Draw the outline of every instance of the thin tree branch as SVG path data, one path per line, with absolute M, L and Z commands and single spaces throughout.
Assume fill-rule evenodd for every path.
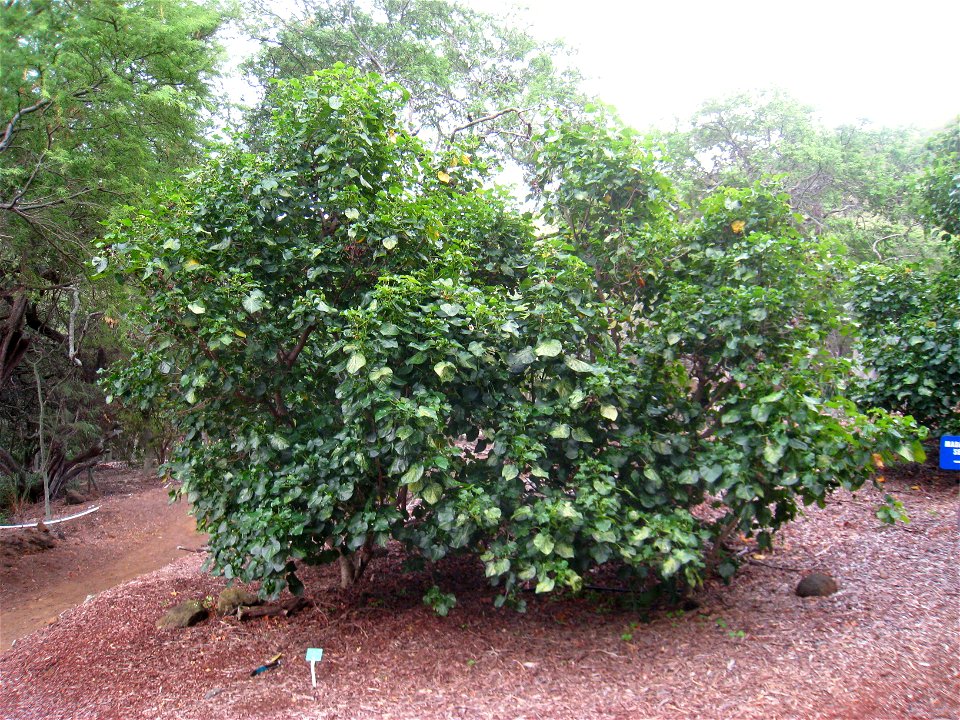
M 283 359 L 284 363 L 288 369 L 292 367 L 304 347 L 306 342 L 310 335 L 316 328 L 316 324 L 311 324 L 306 327 L 301 334 L 295 347 L 289 352 L 284 354 Z
M 42 110 L 49 106 L 52 101 L 51 99 L 41 100 L 30 106 L 20 109 L 11 119 L 7 124 L 3 137 L 0 140 L 0 153 L 8 148 L 13 138 L 16 125 L 23 116 L 35 112 Z
M 450 134 L 451 142 L 456 134 L 480 124 L 493 121 L 505 115 L 511 114 L 515 114 L 522 118 L 522 113 L 527 112 L 529 109 L 514 108 L 513 107 L 484 116 L 453 129 Z

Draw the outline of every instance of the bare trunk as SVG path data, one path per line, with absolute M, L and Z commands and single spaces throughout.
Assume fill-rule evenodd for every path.
M 45 449 L 44 430 L 44 410 L 45 408 L 41 380 L 38 367 L 38 363 L 34 361 L 33 368 L 37 391 L 39 408 L 38 429 L 38 435 L 40 450 L 40 463 L 43 480 L 44 498 L 45 517 L 48 521 L 52 516 L 50 502 L 51 498 L 50 485 L 50 477 L 47 465 L 47 454 Z
M 369 540 L 355 553 L 351 554 L 341 554 L 339 559 L 341 574 L 341 589 L 349 589 L 360 579 L 372 555 Z

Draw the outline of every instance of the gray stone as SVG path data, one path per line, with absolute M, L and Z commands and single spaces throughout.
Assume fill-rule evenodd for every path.
M 218 598 L 216 606 L 217 612 L 224 615 L 231 614 L 241 607 L 247 607 L 261 604 L 262 602 L 257 595 L 238 587 L 231 587 L 222 591 Z
M 822 597 L 830 595 L 834 593 L 838 590 L 838 586 L 836 582 L 830 575 L 819 572 L 814 572 L 802 578 L 795 590 L 796 594 L 801 597 Z
M 206 619 L 209 613 L 199 600 L 191 600 L 180 604 L 170 609 L 157 623 L 157 628 L 166 629 L 185 628 L 196 624 Z

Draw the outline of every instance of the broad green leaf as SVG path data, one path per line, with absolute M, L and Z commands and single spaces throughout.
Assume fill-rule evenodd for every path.
M 334 95 L 329 97 L 328 101 L 328 105 L 331 109 L 336 110 L 340 109 L 343 104 L 343 99 L 339 96 Z
M 398 243 L 398 239 L 396 235 L 392 235 L 383 239 L 382 242 L 383 247 L 388 250 L 391 250 L 396 247 Z
M 442 314 L 447 317 L 454 317 L 463 312 L 464 308 L 458 304 L 448 303 L 441 303 L 439 307 Z
M 676 573 L 680 566 L 680 562 L 676 558 L 671 555 L 663 563 L 661 567 L 661 572 L 664 578 L 670 577 Z
M 527 347 L 518 352 L 508 355 L 507 360 L 508 367 L 511 373 L 517 374 L 522 372 L 531 364 L 536 361 L 536 356 L 532 347 Z
M 350 208 L 344 211 L 344 216 L 351 220 L 357 220 L 360 216 L 360 211 L 355 208 Z
M 388 367 L 382 367 L 372 371 L 369 376 L 370 380 L 374 382 L 378 382 L 386 378 L 392 377 L 393 373 L 392 369 Z
M 741 420 L 741 413 L 737 410 L 731 410 L 724 414 L 721 418 L 721 423 L 725 425 L 736 423 Z
M 555 541 L 549 534 L 541 532 L 534 537 L 533 542 L 535 548 L 545 555 L 549 555 L 553 552 L 555 545 Z
M 206 311 L 205 307 L 202 303 L 198 302 L 194 302 L 187 305 L 188 309 L 195 314 L 204 314 Z
M 571 427 L 567 424 L 557 424 L 549 432 L 550 437 L 561 439 L 566 439 L 570 437 L 571 433 Z
M 356 352 L 350 356 L 346 366 L 347 373 L 355 374 L 366 365 L 366 359 L 363 354 Z
M 502 468 L 502 476 L 505 480 L 509 481 L 515 479 L 519 474 L 519 470 L 516 464 L 512 463 L 508 464 L 504 464 Z
M 545 593 L 550 592 L 554 589 L 555 585 L 555 580 L 551 577 L 547 576 L 540 580 L 537 585 L 535 591 L 537 593 Z
M 670 332 L 667 336 L 667 341 L 669 345 L 674 345 L 681 341 L 681 335 L 676 332 Z
M 722 474 L 723 470 L 721 464 L 713 464 L 708 466 L 701 466 L 699 469 L 699 473 L 706 483 L 714 483 Z
M 766 403 L 768 404 L 760 404 L 752 406 L 751 411 L 751 417 L 759 423 L 763 423 L 767 421 L 773 409 L 772 404 Z
M 429 417 L 435 420 L 439 419 L 436 412 L 432 407 L 421 405 L 417 407 L 415 414 L 416 417 Z
M 559 340 L 551 339 L 543 342 L 538 345 L 535 350 L 536 355 L 547 357 L 555 357 L 562 352 L 562 345 Z
M 575 372 L 582 373 L 588 373 L 595 372 L 596 368 L 591 364 L 576 358 L 569 357 L 565 357 L 564 362 L 569 368 Z
M 616 407 L 612 405 L 603 405 L 600 409 L 601 416 L 611 421 L 616 421 L 619 415 L 618 411 Z
M 419 481 L 423 477 L 424 471 L 424 467 L 422 464 L 418 463 L 409 468 L 400 479 L 400 483 L 403 485 L 410 485 Z
M 430 483 L 425 486 L 421 492 L 421 495 L 426 502 L 432 505 L 437 503 L 440 499 L 443 493 L 443 487 L 437 483 Z
M 771 443 L 767 443 L 764 449 L 763 456 L 766 461 L 775 466 L 783 456 L 787 446 Z
M 442 382 L 448 382 L 456 376 L 456 367 L 452 362 L 444 361 L 434 365 L 434 371 L 439 377 Z
M 245 310 L 250 314 L 254 314 L 264 307 L 264 293 L 258 289 L 252 291 L 243 299 L 242 304 Z
M 592 443 L 593 439 L 588 432 L 583 429 L 579 427 L 572 428 L 572 433 L 573 439 L 579 442 Z

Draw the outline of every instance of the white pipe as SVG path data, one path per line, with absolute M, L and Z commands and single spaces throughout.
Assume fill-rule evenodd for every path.
M 48 521 L 38 521 L 30 523 L 11 525 L 0 525 L 0 529 L 14 529 L 36 527 L 42 522 L 45 525 L 50 525 L 59 523 L 84 516 L 94 512 L 101 508 L 100 506 L 96 506 L 76 514 Z

